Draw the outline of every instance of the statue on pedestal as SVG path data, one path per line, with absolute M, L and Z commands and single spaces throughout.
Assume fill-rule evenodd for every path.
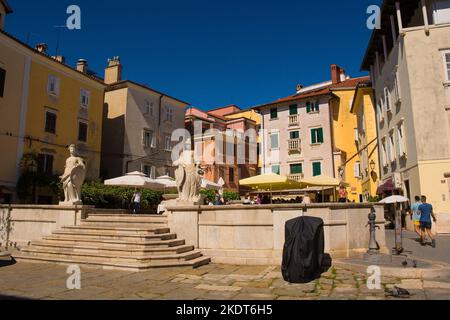
M 64 173 L 60 178 L 63 186 L 65 201 L 60 203 L 60 205 L 82 205 L 81 196 L 81 188 L 83 184 L 85 179 L 86 169 L 86 165 L 83 159 L 77 156 L 76 155 L 76 146 L 72 144 L 69 147 L 70 157 L 66 161 L 65 169 Z
M 180 158 L 173 163 L 177 168 L 175 172 L 175 176 L 176 180 L 179 197 L 178 196 L 178 201 L 194 203 L 198 202 L 200 198 L 199 192 L 200 188 L 201 181 L 201 177 L 199 173 L 199 169 L 194 161 L 194 151 L 184 150 L 180 156 Z

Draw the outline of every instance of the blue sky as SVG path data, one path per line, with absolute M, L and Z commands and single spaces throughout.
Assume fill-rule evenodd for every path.
M 183 0 L 154 1 L 132 0 L 124 1 L 108 0 L 42 0 L 38 1 L 20 0 L 8 0 L 15 12 L 8 16 L 6 30 L 32 46 L 41 41 L 49 44 L 49 54 L 55 54 L 57 34 L 56 25 L 64 25 L 67 18 L 66 9 L 71 4 L 79 5 L 82 11 L 82 30 L 77 31 L 61 30 L 60 51 L 73 66 L 79 58 L 88 59 L 90 69 L 102 75 L 107 59 L 114 56 L 120 56 L 124 69 L 124 78 L 145 84 L 204 109 L 233 104 L 246 108 L 293 94 L 298 83 L 305 85 L 328 80 L 330 76 L 330 65 L 335 63 L 345 68 L 348 74 L 355 76 L 365 75 L 359 69 L 371 32 L 366 27 L 366 8 L 372 4 L 379 4 L 380 0 L 334 0 L 298 1 L 284 0 L 269 1 L 261 0 Z

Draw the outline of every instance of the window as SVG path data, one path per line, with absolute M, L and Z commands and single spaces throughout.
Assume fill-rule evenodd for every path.
M 354 166 L 354 176 L 357 178 L 361 178 L 361 164 L 360 162 L 356 162 Z
M 281 169 L 280 165 L 272 165 L 272 173 L 274 173 L 280 175 L 281 173 Z
M 320 144 L 324 143 L 323 128 L 314 128 L 316 129 L 311 129 L 311 144 Z
M 302 174 L 303 172 L 303 167 L 301 163 L 297 164 L 291 164 L 290 167 L 290 173 L 293 174 Z
M 313 170 L 313 174 L 314 178 L 316 176 L 320 176 L 322 173 L 322 166 L 321 162 L 313 162 L 312 165 Z
M 165 139 L 165 150 L 170 151 L 172 150 L 172 145 L 171 136 L 166 136 Z
M 394 135 L 392 131 L 389 136 L 389 159 L 392 163 L 393 162 L 396 160 L 395 149 L 395 144 Z
M 307 102 L 306 105 L 307 113 L 316 113 L 320 111 L 320 105 L 318 100 L 315 102 Z
M 397 139 L 398 139 L 397 143 L 398 147 L 398 151 L 399 157 L 403 157 L 406 156 L 407 152 L 406 151 L 406 141 L 404 129 L 404 124 L 402 123 L 400 123 L 397 130 Z
M 390 92 L 388 87 L 385 87 L 384 90 L 384 96 L 386 109 L 388 112 L 391 111 L 391 99 Z
M 450 21 L 450 1 L 448 0 L 437 0 L 439 1 L 434 1 L 433 6 L 433 16 L 434 24 L 440 24 L 449 23 Z
M 156 167 L 144 164 L 143 166 L 142 164 L 142 172 L 146 175 L 152 179 L 156 179 Z
M 88 90 L 82 89 L 81 88 L 80 95 L 80 102 L 82 107 L 87 107 L 89 106 L 90 96 L 90 92 Z
M 145 99 L 144 112 L 147 115 L 153 115 L 153 103 L 150 103 L 150 101 L 146 100 Z
M 271 120 L 279 118 L 278 117 L 278 109 L 276 108 L 272 108 L 270 111 L 270 118 Z
M 6 70 L 5 70 L 2 68 L 0 68 L 0 97 L 4 97 L 4 93 L 6 78 Z
M 143 145 L 146 147 L 150 147 L 155 148 L 155 139 L 154 135 L 152 131 L 144 130 L 143 135 Z
M 167 107 L 166 110 L 166 121 L 168 122 L 172 122 L 173 120 L 173 109 L 169 107 Z
M 55 96 L 59 96 L 60 88 L 60 79 L 52 75 L 49 75 L 48 80 L 48 86 L 47 88 L 48 94 Z
M 229 181 L 230 183 L 234 183 L 235 179 L 234 174 L 234 168 L 229 168 Z
M 377 105 L 378 115 L 379 122 L 383 122 L 384 118 L 383 105 L 382 99 L 380 98 Z
M 38 157 L 38 171 L 41 173 L 49 174 L 53 174 L 53 168 L 54 156 L 49 154 L 39 154 Z
M 271 144 L 271 149 L 278 149 L 279 147 L 279 133 L 272 133 L 270 136 L 271 140 L 270 138 Z
M 298 115 L 298 106 L 296 105 L 291 105 L 289 108 L 289 113 L 291 116 L 294 115 Z
M 55 134 L 56 132 L 56 126 L 57 116 L 54 112 L 46 111 L 45 122 L 45 132 Z
M 290 139 L 292 140 L 301 138 L 300 137 L 300 132 L 298 131 L 291 131 L 290 134 Z
M 87 142 L 88 128 L 88 124 L 80 121 L 78 124 L 78 141 L 83 142 Z
M 443 57 L 445 76 L 445 80 L 448 82 L 450 82 L 450 50 L 445 50 L 447 51 L 443 51 Z M 0 89 L 1 91 L 1 86 Z M 1 78 L 0 80 L 1 82 Z

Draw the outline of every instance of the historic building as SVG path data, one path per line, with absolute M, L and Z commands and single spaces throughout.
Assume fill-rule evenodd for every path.
M 411 199 L 418 195 L 426 195 L 433 206 L 438 218 L 438 231 L 443 232 L 450 232 L 450 66 L 450 2 L 434 0 L 420 1 L 402 1 L 384 0 L 381 9 L 381 29 L 374 30 L 368 45 L 361 69 L 370 71 L 375 94 L 379 150 L 380 148 L 381 179 L 384 184 L 393 185 L 396 190 L 402 192 Z
M 102 151 L 102 165 L 101 176 L 106 179 L 117 177 L 132 171 L 141 171 L 153 178 L 164 175 L 174 176 L 171 153 L 175 143 L 171 140 L 173 131 L 177 129 L 184 129 L 184 116 L 188 103 L 138 83 L 128 80 L 122 80 L 122 65 L 119 58 L 109 59 L 105 74 L 105 82 L 107 86 L 105 94 Z
M 378 147 L 377 132 L 375 110 L 373 100 L 373 90 L 369 80 L 364 80 L 357 85 L 351 108 L 351 113 L 356 115 L 355 141 L 358 152 L 356 156 L 355 174 L 361 181 L 361 186 L 363 201 L 368 201 L 377 195 L 377 190 L 379 183 L 379 164 Z
M 242 191 L 239 186 L 239 180 L 256 175 L 258 168 L 258 152 L 257 148 L 259 123 L 260 119 L 259 115 L 252 110 L 242 110 L 237 106 L 232 105 L 208 111 L 202 111 L 196 108 L 190 108 L 186 113 L 186 128 L 190 133 L 193 138 L 192 144 L 197 160 L 201 165 L 204 170 L 206 179 L 216 183 L 222 178 L 224 182 L 224 188 L 235 191 Z
M 357 127 L 357 120 L 356 115 L 350 112 L 357 85 L 361 82 L 367 81 L 368 77 L 351 78 L 345 74 L 344 70 L 336 65 L 331 65 L 331 80 L 306 87 L 299 85 L 296 94 L 271 103 L 254 107 L 262 114 L 262 122 L 261 127 L 265 132 L 261 146 L 263 172 L 272 172 L 290 177 L 296 180 L 322 175 L 339 178 L 349 184 L 349 199 L 356 202 L 365 201 L 369 196 L 364 197 L 362 185 L 361 167 L 358 145 L 354 138 Z
M 85 60 L 80 60 L 76 69 L 65 63 L 64 57 L 52 57 L 47 54 L 47 46 L 43 43 L 34 48 L 30 47 L 4 31 L 0 31 L 0 109 L 2 116 L 0 120 L 2 131 L 0 135 L 0 147 L 2 151 L 0 170 L 0 183 L 7 202 L 12 200 L 20 173 L 20 164 L 24 155 L 33 154 L 37 157 L 37 163 L 33 164 L 31 169 L 49 175 L 62 174 L 68 153 L 67 146 L 74 143 L 87 163 L 87 179 L 95 179 L 99 178 L 103 96 L 105 87 L 102 81 L 89 72 Z M 41 203 L 55 203 L 58 199 L 48 190 L 38 189 L 32 200 Z M 4 14 L 0 12 L 3 22 Z M 10 11 L 7 6 L 6 12 Z

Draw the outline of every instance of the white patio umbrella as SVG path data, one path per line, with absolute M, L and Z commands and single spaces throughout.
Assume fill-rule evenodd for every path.
M 165 175 L 165 176 L 158 177 L 156 180 L 157 182 L 162 184 L 163 185 L 164 185 L 163 189 L 164 191 L 173 190 L 177 190 L 177 185 L 175 179 L 169 176 Z
M 135 172 L 129 173 L 124 176 L 112 179 L 105 180 L 104 184 L 110 186 L 119 186 L 124 187 L 137 188 L 152 189 L 152 190 L 164 188 L 164 184 L 160 183 L 154 179 L 152 179 L 145 175 L 143 172 Z
M 388 197 L 384 199 L 379 202 L 381 204 L 391 204 L 400 203 L 404 203 L 409 201 L 409 199 L 403 196 L 398 195 L 395 195 Z

